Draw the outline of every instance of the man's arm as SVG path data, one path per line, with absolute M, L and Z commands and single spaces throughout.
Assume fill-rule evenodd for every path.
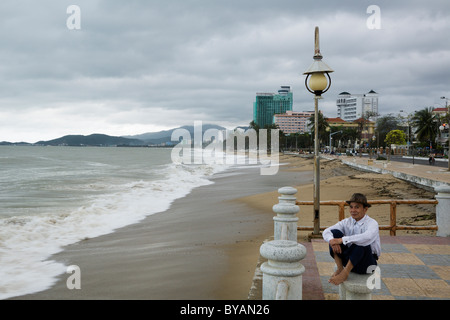
M 340 230 L 343 234 L 344 232 L 343 220 L 341 221 L 340 221 L 334 225 L 325 229 L 323 233 L 323 239 L 329 243 L 333 251 L 334 252 L 339 254 L 343 252 L 342 251 L 340 244 L 342 244 L 343 243 L 342 238 L 334 238 L 333 234 L 330 230 Z
M 344 242 L 343 241 L 342 238 L 334 238 L 330 240 L 329 243 L 334 253 L 338 253 L 338 254 L 342 253 L 342 249 L 340 245 Z
M 329 243 L 334 237 L 331 231 L 332 230 L 337 229 L 335 230 L 340 230 L 341 232 L 345 234 L 343 225 L 342 221 L 340 221 L 334 225 L 329 227 L 324 230 L 323 235 L 322 235 L 324 240 Z

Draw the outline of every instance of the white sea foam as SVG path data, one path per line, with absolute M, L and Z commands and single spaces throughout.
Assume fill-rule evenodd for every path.
M 36 215 L 22 215 L 0 219 L 0 299 L 8 298 L 42 291 L 52 286 L 56 281 L 58 276 L 66 272 L 68 267 L 57 261 L 50 260 L 52 255 L 61 251 L 64 246 L 75 243 L 86 238 L 91 238 L 110 233 L 117 229 L 140 221 L 147 216 L 167 210 L 173 201 L 185 196 L 195 188 L 213 183 L 207 178 L 215 173 L 222 172 L 229 168 L 227 164 L 193 165 L 171 164 L 164 165 L 159 171 L 159 178 L 155 180 L 138 180 L 111 187 L 110 192 L 102 193 L 90 197 L 91 201 L 81 204 L 78 208 L 57 212 L 53 211 Z M 107 185 L 95 182 L 93 190 L 108 189 Z

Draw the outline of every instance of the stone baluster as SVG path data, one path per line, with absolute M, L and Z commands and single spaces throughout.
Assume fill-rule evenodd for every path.
M 277 191 L 282 195 L 278 198 L 280 203 L 273 205 L 273 211 L 278 214 L 273 218 L 274 222 L 274 240 L 289 240 L 297 242 L 297 227 L 298 217 L 296 216 L 299 211 L 299 207 L 296 204 L 296 199 L 295 195 L 298 191 L 294 188 L 290 187 L 283 187 Z
M 450 186 L 446 185 L 442 185 L 435 188 L 435 192 L 437 193 L 435 197 L 438 202 L 436 209 L 436 223 L 438 227 L 437 236 L 446 237 L 450 236 Z
M 275 240 L 263 244 L 260 249 L 260 255 L 269 260 L 261 265 L 261 270 L 263 274 L 263 287 L 262 300 L 274 300 L 278 297 L 282 297 L 287 300 L 302 300 L 302 275 L 305 270 L 304 266 L 299 262 L 306 256 L 306 248 L 302 245 L 296 242 L 288 240 Z
M 273 206 L 273 211 L 278 214 L 273 218 L 274 222 L 274 240 L 263 244 L 260 248 L 260 255 L 268 260 L 260 266 L 263 274 L 263 287 L 262 300 L 268 300 L 282 299 L 285 300 L 302 300 L 302 275 L 305 270 L 304 266 L 299 262 L 306 256 L 306 248 L 297 242 L 297 225 L 298 219 L 296 215 L 299 211 L 299 207 L 296 204 L 296 197 L 297 189 L 290 187 L 284 187 L 277 190 L 281 195 L 279 198 L 279 203 Z

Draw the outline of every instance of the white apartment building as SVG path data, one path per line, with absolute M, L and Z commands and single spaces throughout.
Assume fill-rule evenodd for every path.
M 354 121 L 362 117 L 368 112 L 372 112 L 378 114 L 378 98 L 379 94 L 372 90 L 370 92 L 363 94 L 351 94 L 347 92 L 343 92 L 339 94 L 336 102 L 337 106 L 337 117 L 338 117 L 346 121 Z
M 280 114 L 274 114 L 274 122 L 279 128 L 282 131 L 286 134 L 297 133 L 304 133 L 310 131 L 308 127 L 309 122 L 309 118 L 314 115 L 314 111 L 307 111 L 299 112 L 287 110 L 286 113 Z

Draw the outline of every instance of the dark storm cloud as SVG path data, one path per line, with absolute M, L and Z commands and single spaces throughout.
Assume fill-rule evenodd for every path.
M 305 88 L 303 72 L 312 63 L 314 27 L 320 26 L 321 46 L 324 59 L 334 70 L 332 87 L 320 104 L 326 116 L 336 116 L 335 98 L 342 91 L 363 93 L 373 89 L 380 93 L 380 112 L 402 109 L 412 110 L 431 105 L 439 106 L 441 96 L 450 96 L 447 71 L 450 66 L 449 19 L 450 5 L 448 1 L 304 1 L 274 0 L 252 1 L 196 0 L 174 1 L 76 1 L 44 1 L 5 0 L 0 3 L 0 140 L 34 140 L 72 133 L 136 134 L 191 123 L 195 120 L 223 123 L 232 126 L 246 124 L 251 121 L 253 100 L 256 92 L 275 92 L 281 84 L 293 85 L 295 110 L 311 110 L 312 98 Z M 67 30 L 67 6 L 77 4 L 81 10 L 81 30 Z M 366 24 L 369 15 L 366 10 L 373 3 L 381 8 L 381 30 L 369 30 Z

